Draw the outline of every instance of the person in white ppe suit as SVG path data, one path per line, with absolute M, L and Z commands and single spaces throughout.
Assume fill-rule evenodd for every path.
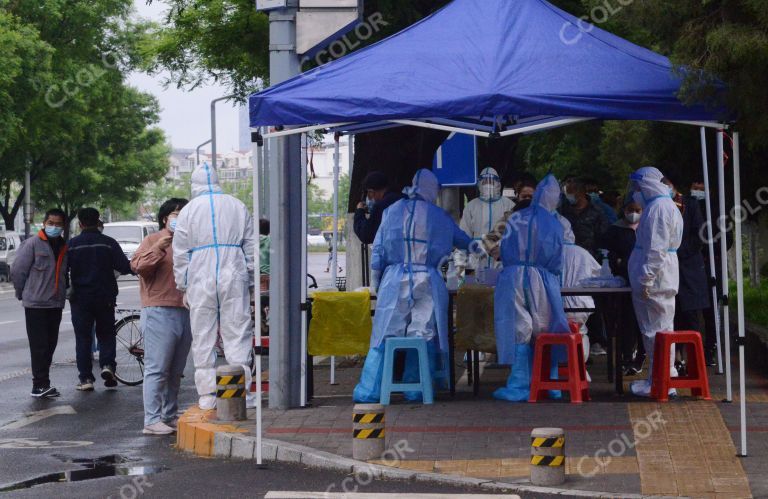
M 477 186 L 479 191 L 479 197 L 474 199 L 467 204 L 462 215 L 459 227 L 476 241 L 481 241 L 483 237 L 493 231 L 496 223 L 504 217 L 505 213 L 509 212 L 514 208 L 515 203 L 502 195 L 502 188 L 500 179 L 495 169 L 489 167 L 482 170 Z M 485 268 L 499 268 L 501 264 L 485 254 L 475 254 L 467 256 L 467 251 L 457 250 L 454 255 L 454 264 L 460 273 L 465 267 L 474 270 Z
M 597 262 L 589 251 L 575 244 L 575 236 L 570 223 L 564 216 L 557 214 L 564 231 L 563 267 L 561 282 L 563 288 L 572 288 L 579 287 L 581 282 L 586 279 L 600 276 L 601 265 Z M 578 324 L 582 339 L 584 359 L 589 358 L 590 344 L 586 322 L 592 314 L 591 312 L 567 312 L 566 315 L 569 321 Z M 571 296 L 562 298 L 566 309 L 595 309 L 595 304 L 593 298 L 588 296 Z
M 512 364 L 512 370 L 505 387 L 497 389 L 493 394 L 494 398 L 511 401 L 527 401 L 529 397 L 533 350 L 531 344 L 534 335 L 541 333 L 566 333 L 570 330 L 563 306 L 560 281 L 563 264 L 563 228 L 555 214 L 560 198 L 560 187 L 554 176 L 548 175 L 537 186 L 531 206 L 514 213 L 506 222 L 501 244 L 501 258 L 504 268 L 499 277 L 494 296 L 495 330 L 499 364 Z
M 375 403 L 379 401 L 383 369 L 384 343 L 387 337 L 417 337 L 426 339 L 430 355 L 430 372 L 435 372 L 437 359 L 440 353 L 448 352 L 448 291 L 439 269 L 455 247 L 479 251 L 480 243 L 475 243 L 454 222 L 446 212 L 434 204 L 439 193 L 439 182 L 431 171 L 422 168 L 415 175 L 412 186 L 403 191 L 407 198 L 398 201 L 385 210 L 374 242 L 372 254 L 372 287 L 377 290 L 377 301 L 370 347 L 358 385 L 354 389 L 353 397 L 356 402 Z M 413 359 L 406 358 L 405 381 L 414 370 Z M 418 396 L 406 393 L 407 398 L 414 401 Z
M 194 170 L 191 177 L 192 199 L 181 211 L 177 219 L 173 243 L 174 276 L 177 288 L 185 293 L 185 301 L 189 307 L 193 340 L 192 351 L 195 368 L 195 382 L 199 398 L 199 406 L 203 409 L 212 409 L 215 405 L 216 382 L 215 369 L 217 333 L 221 335 L 225 357 L 230 365 L 242 364 L 246 374 L 246 387 L 250 386 L 250 368 L 253 331 L 250 312 L 250 290 L 254 285 L 253 253 L 254 249 L 254 235 L 251 217 L 245 205 L 235 198 L 222 192 L 216 171 L 205 163 Z
M 631 383 L 631 390 L 636 396 L 650 396 L 654 346 L 656 332 L 674 331 L 675 299 L 679 285 L 679 266 L 676 252 L 682 242 L 683 220 L 679 210 L 673 201 L 671 188 L 662 183 L 663 174 L 655 167 L 643 167 L 630 176 L 630 187 L 633 192 L 633 199 L 644 208 L 636 234 L 636 245 L 629 259 L 628 268 L 634 306 L 645 349 L 651 357 L 648 379 Z M 670 354 L 671 376 L 678 376 L 674 365 L 674 348 Z

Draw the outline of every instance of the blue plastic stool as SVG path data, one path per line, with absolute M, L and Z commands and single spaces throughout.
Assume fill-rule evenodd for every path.
M 434 398 L 432 379 L 430 372 L 428 354 L 426 341 L 422 338 L 392 337 L 386 339 L 385 344 L 384 366 L 382 378 L 380 404 L 385 405 L 390 405 L 390 396 L 392 392 L 404 392 L 417 391 L 422 393 L 423 404 L 433 404 Z M 394 383 L 393 376 L 394 354 L 396 350 L 405 350 L 412 349 L 417 350 L 419 367 L 419 383 Z

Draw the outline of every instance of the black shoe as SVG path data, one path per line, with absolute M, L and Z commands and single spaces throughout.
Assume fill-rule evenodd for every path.
M 683 377 L 687 375 L 688 374 L 687 370 L 687 366 L 685 362 L 686 361 L 675 361 L 674 366 L 676 369 L 678 373 L 678 377 Z
M 103 368 L 101 372 L 101 376 L 104 381 L 105 387 L 109 388 L 113 388 L 117 386 L 117 381 L 115 377 L 113 369 L 107 366 Z
M 32 397 L 39 398 L 53 398 L 61 395 L 55 387 L 37 387 L 32 390 L 30 394 Z
M 705 362 L 707 366 L 715 366 L 717 365 L 716 358 L 716 351 L 712 350 L 708 350 L 706 351 L 705 352 Z
M 639 375 L 642 371 L 642 367 L 637 367 L 633 365 L 629 365 L 624 367 L 623 374 L 625 376 L 635 376 Z

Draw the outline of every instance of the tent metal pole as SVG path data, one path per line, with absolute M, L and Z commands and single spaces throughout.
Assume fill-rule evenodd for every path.
M 740 432 L 741 440 L 741 457 L 747 457 L 746 412 L 745 371 L 745 350 L 744 339 L 745 335 L 744 312 L 744 301 L 743 290 L 744 284 L 742 254 L 742 219 L 747 217 L 742 206 L 740 172 L 740 159 L 739 132 L 733 132 L 733 163 L 735 235 L 736 267 L 738 335 L 739 371 Z
M 717 374 L 723 374 L 720 314 L 720 301 L 718 298 L 716 275 L 713 230 L 712 223 L 711 194 L 709 178 L 707 149 L 706 128 L 700 127 L 703 170 L 703 176 L 705 188 L 705 200 L 707 227 L 707 245 L 709 256 L 710 285 L 712 296 L 712 305 L 714 317 L 716 340 L 717 362 Z M 707 331 L 707 335 L 713 332 Z
M 343 123 L 338 123 L 319 125 L 314 125 L 282 130 L 266 133 L 263 138 L 276 138 L 311 132 L 313 131 L 331 128 L 347 126 L 355 123 L 352 122 L 347 122 Z
M 712 128 L 720 130 L 728 129 L 730 127 L 726 124 L 720 123 L 713 121 L 712 122 L 706 121 L 699 121 L 677 120 L 661 120 L 666 122 L 679 124 L 690 125 L 699 127 Z
M 301 348 L 300 403 L 301 407 L 307 407 L 307 335 L 308 313 L 305 307 L 302 306 L 301 317 Z M 302 234 L 307 234 L 307 176 L 308 138 L 306 133 L 301 134 L 301 174 Z M 302 264 L 301 277 L 302 282 L 301 293 L 301 304 L 307 303 L 307 250 L 306 237 L 305 235 L 302 247 L 301 264 Z
M 503 137 L 534 132 L 544 130 L 555 128 L 592 120 L 595 118 L 565 118 L 565 119 L 536 124 L 513 129 L 502 132 L 499 135 Z
M 724 331 L 726 379 L 726 402 L 732 402 L 730 339 L 730 325 L 729 302 L 728 298 L 729 292 L 728 260 L 727 253 L 726 215 L 725 187 L 725 176 L 724 141 L 723 136 L 725 131 L 721 128 L 717 134 L 718 176 L 718 183 L 720 216 L 718 219 L 720 240 L 722 297 L 723 303 L 723 325 Z
M 254 253 L 253 257 L 254 273 L 256 283 L 255 304 L 256 311 L 254 325 L 254 339 L 260 350 L 262 345 L 261 340 L 262 335 L 261 324 L 260 252 L 259 193 L 259 177 L 261 166 L 263 138 L 258 141 L 252 143 L 253 171 L 253 187 L 252 191 L 254 235 Z M 255 357 L 254 361 L 256 369 L 255 375 L 256 389 L 256 456 L 257 465 L 262 465 L 262 375 L 261 356 L 260 352 Z M 256 129 L 258 133 L 262 129 Z
M 333 225 L 332 258 L 332 285 L 337 288 L 338 266 L 338 235 L 339 213 L 339 187 L 340 153 L 340 133 L 334 134 L 334 156 L 333 179 Z M 331 356 L 330 361 L 330 384 L 335 386 L 335 356 Z
M 449 132 L 453 132 L 487 138 L 490 137 L 490 133 L 456 127 L 441 125 L 414 120 L 389 120 L 390 122 L 404 125 L 413 126 Z

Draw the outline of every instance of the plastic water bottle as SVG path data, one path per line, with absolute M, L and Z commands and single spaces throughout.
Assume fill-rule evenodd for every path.
M 602 248 L 600 251 L 602 255 L 602 262 L 600 274 L 600 277 L 609 278 L 613 277 L 609 262 L 608 255 L 608 251 Z
M 459 281 L 458 277 L 457 270 L 452 260 L 449 264 L 448 269 L 446 274 L 447 280 L 447 287 L 449 291 L 453 291 L 458 289 L 459 285 Z

